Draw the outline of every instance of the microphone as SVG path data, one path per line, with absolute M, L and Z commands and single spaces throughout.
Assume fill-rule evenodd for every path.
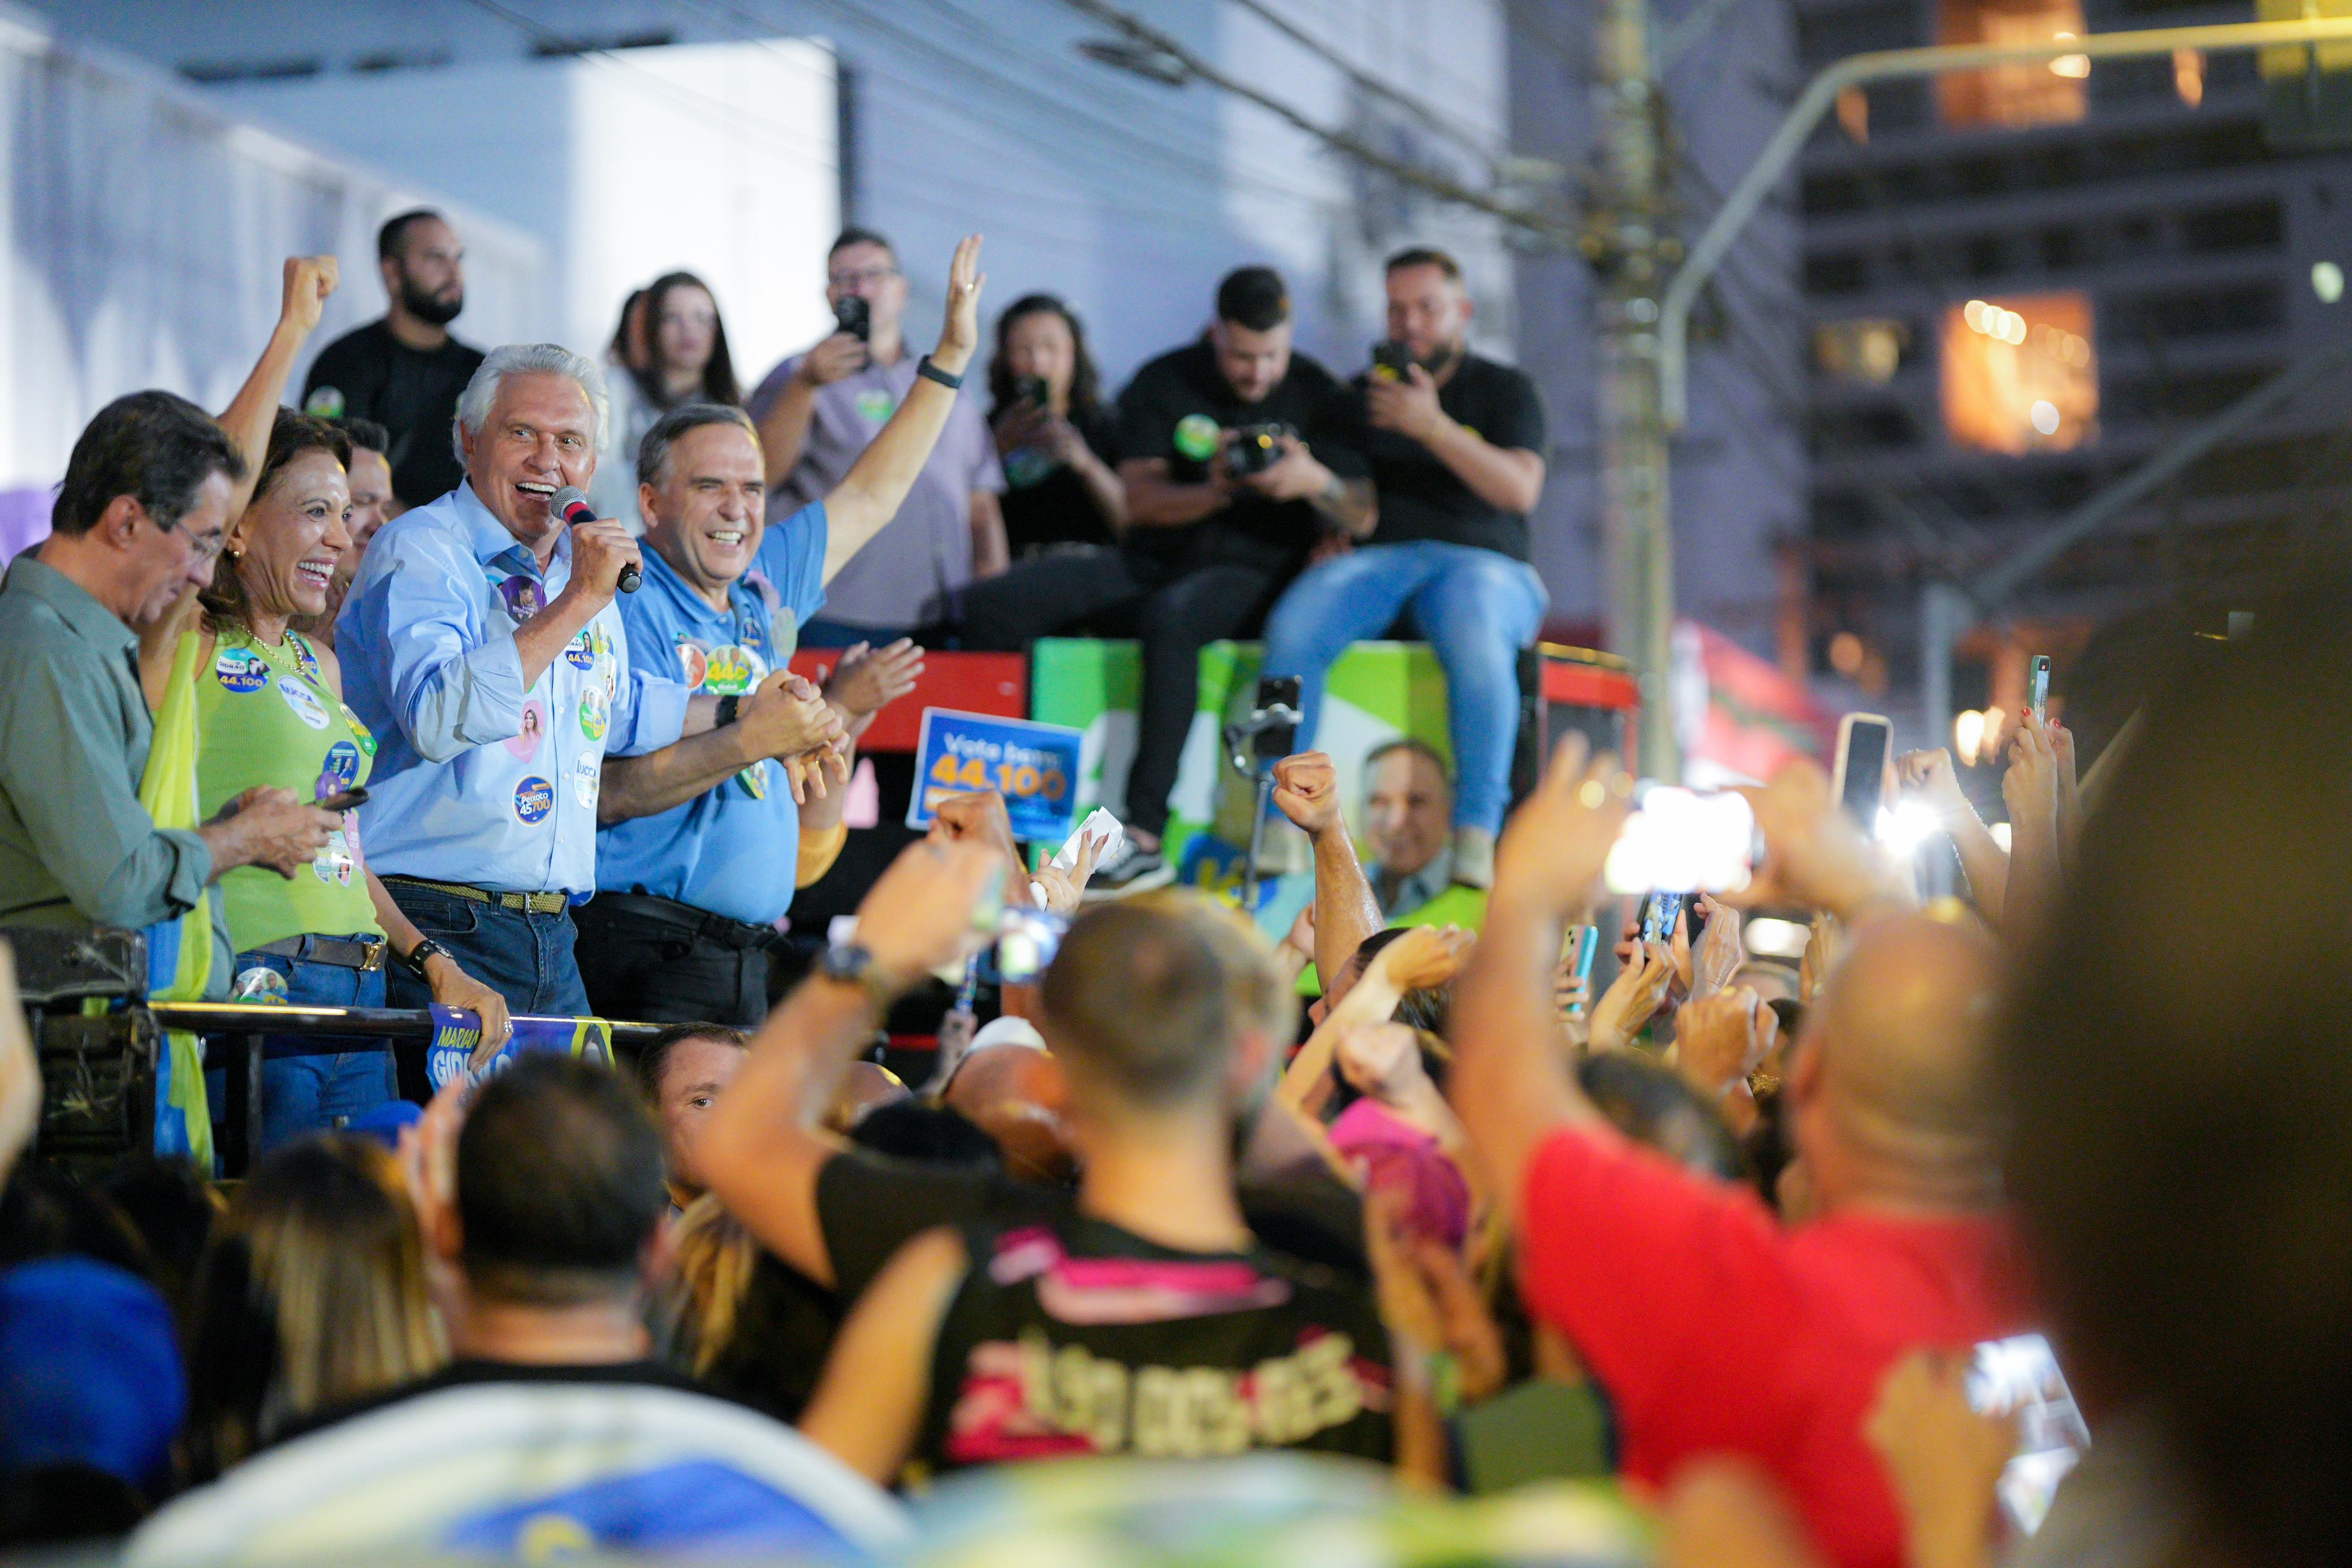
M 550 503 L 551 510 L 568 525 L 574 527 L 598 519 L 585 494 L 576 486 L 566 486 L 556 492 Z M 638 565 L 633 562 L 624 566 L 618 576 L 616 586 L 621 593 L 637 592 L 643 574 Z

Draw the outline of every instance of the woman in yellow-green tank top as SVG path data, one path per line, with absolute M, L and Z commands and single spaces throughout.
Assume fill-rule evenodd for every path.
M 196 664 L 199 812 L 205 820 L 253 789 L 280 789 L 322 804 L 365 789 L 376 740 L 341 699 L 340 670 L 331 650 L 288 629 L 289 619 L 322 611 L 337 556 L 347 544 L 349 439 L 331 423 L 284 410 L 278 414 L 251 504 L 228 531 L 225 559 L 202 600 L 205 617 L 186 636 L 200 639 Z M 238 867 L 221 879 L 238 998 L 314 1006 L 383 1007 L 386 961 L 420 967 L 436 1001 L 481 1015 L 486 1037 L 502 1038 L 508 1027 L 504 1000 L 423 939 L 365 866 L 355 806 L 310 863 L 288 878 L 265 866 Z M 285 1035 L 266 1040 L 260 1144 L 266 1149 L 313 1130 L 337 1126 L 398 1094 L 392 1055 L 383 1041 Z

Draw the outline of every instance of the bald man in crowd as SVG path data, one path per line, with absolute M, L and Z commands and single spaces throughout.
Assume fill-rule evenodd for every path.
M 980 1127 L 996 1144 L 1008 1173 L 1021 1179 L 1050 1184 L 1066 1183 L 1075 1173 L 1075 1156 L 1062 1116 L 1068 1091 L 1058 1062 L 1040 1045 L 1010 1041 L 976 1045 L 956 1066 L 941 1096 L 943 1103 Z
M 1838 810 L 1819 768 L 1799 764 L 1756 800 L 1768 852 L 1754 893 L 1768 903 L 1824 909 L 1847 923 L 1855 940 L 1801 1036 L 1787 1080 L 1790 1124 L 1816 1218 L 1787 1230 L 1747 1186 L 1710 1181 L 1637 1147 L 1613 1131 L 1563 1067 L 1550 986 L 1565 932 L 1587 919 L 1627 802 L 1613 757 L 1585 768 L 1582 743 L 1572 741 L 1504 836 L 1484 936 L 1455 988 L 1450 1094 L 1495 1191 L 1514 1196 L 1524 1292 L 1532 1316 L 1567 1337 L 1613 1405 L 1624 1473 L 1660 1487 L 1698 1455 L 1736 1455 L 1770 1473 L 1797 1505 L 1828 1559 L 1846 1568 L 1898 1568 L 1904 1542 L 1895 1500 L 1862 1430 L 1884 1375 L 1919 1346 L 1958 1353 L 2023 1329 L 1982 1081 L 1996 958 L 1980 932 L 1926 918 Z

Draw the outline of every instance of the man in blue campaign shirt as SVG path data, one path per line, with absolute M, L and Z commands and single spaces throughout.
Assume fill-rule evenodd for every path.
M 763 457 L 751 423 L 737 409 L 696 404 L 673 411 L 649 431 L 639 452 L 640 498 L 647 550 L 643 591 L 621 604 L 633 670 L 648 677 L 689 678 L 700 692 L 740 703 L 740 724 L 751 724 L 757 687 L 789 661 L 800 630 L 824 601 L 824 584 L 897 513 L 947 423 L 977 338 L 978 241 L 967 238 L 954 257 L 942 335 L 897 412 L 833 493 L 770 528 L 764 521 Z M 580 911 L 582 967 L 601 1016 L 754 1025 L 766 1009 L 767 946 L 795 890 L 799 838 L 793 783 L 784 766 L 771 763 L 683 794 L 608 769 L 596 898 Z M 835 696 L 854 720 L 863 705 Z
M 418 967 L 436 947 L 502 993 L 516 1014 L 584 1014 L 568 904 L 593 891 L 599 799 L 608 755 L 647 776 L 714 781 L 746 765 L 742 733 L 711 734 L 718 702 L 633 666 L 614 596 L 622 570 L 641 559 L 625 527 L 608 520 L 567 529 L 551 508 L 555 490 L 590 479 L 607 414 L 603 378 L 593 363 L 553 344 L 502 347 L 487 358 L 460 400 L 456 437 L 467 476 L 457 490 L 394 521 L 372 541 L 337 623 L 346 700 L 380 747 L 361 821 L 369 863 L 428 940 L 411 957 Z M 393 1006 L 422 1008 L 431 999 L 421 977 L 396 967 L 387 987 Z

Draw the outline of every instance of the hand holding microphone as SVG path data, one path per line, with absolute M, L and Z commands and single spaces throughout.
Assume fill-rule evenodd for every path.
M 575 534 L 575 572 L 593 580 L 602 580 L 602 566 L 607 554 L 622 559 L 614 584 L 621 593 L 635 593 L 643 580 L 637 547 L 619 522 L 597 517 L 585 494 L 576 486 L 566 486 L 556 492 L 550 504 L 552 511 L 576 531 L 594 524 L 602 527 Z

